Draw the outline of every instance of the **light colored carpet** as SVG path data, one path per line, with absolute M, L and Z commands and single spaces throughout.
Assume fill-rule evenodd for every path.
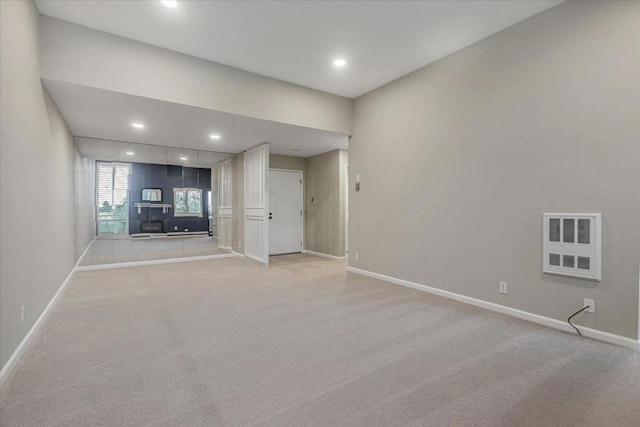
M 84 425 L 142 426 L 239 425 L 307 426 L 312 425 L 388 426 L 405 425 L 442 426 L 640 426 L 640 353 L 564 333 L 452 301 L 345 272 L 344 262 L 297 255 L 272 258 L 272 267 L 264 268 L 238 258 L 77 273 L 20 363 L 14 377 L 3 393 L 0 422 L 3 426 Z
M 153 260 L 223 254 L 231 251 L 218 248 L 217 239 L 207 236 L 177 237 L 131 238 L 127 236 L 121 238 L 98 238 L 93 242 L 80 262 L 80 266 L 98 265 Z

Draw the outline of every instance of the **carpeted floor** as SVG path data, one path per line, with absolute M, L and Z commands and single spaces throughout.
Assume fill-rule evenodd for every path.
M 272 258 L 272 267 L 265 268 L 237 258 L 77 273 L 18 365 L 16 373 L 2 393 L 1 426 L 88 425 L 122 426 L 259 425 L 298 426 L 321 425 L 395 426 L 400 425 L 447 426 L 640 426 L 640 354 L 631 350 L 589 340 L 413 290 L 345 272 L 344 262 L 299 255 Z

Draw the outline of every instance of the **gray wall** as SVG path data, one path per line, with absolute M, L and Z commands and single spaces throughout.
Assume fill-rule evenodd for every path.
M 281 169 L 302 170 L 304 174 L 305 225 L 304 232 L 305 249 L 337 256 L 345 256 L 344 238 L 345 228 L 344 167 L 349 156 L 345 150 L 334 150 L 334 151 L 307 158 L 271 154 L 269 158 L 270 168 Z M 244 222 L 243 218 L 244 200 L 244 152 L 232 158 L 233 181 L 232 185 L 233 199 L 233 250 L 244 255 Z M 312 193 L 317 200 L 315 205 L 310 204 L 310 197 Z
M 352 100 L 244 71 L 84 27 L 46 16 L 41 16 L 42 77 L 109 90 L 258 118 L 347 134 L 351 133 Z
M 306 249 L 312 251 L 341 257 L 345 255 L 344 234 L 344 218 L 345 214 L 344 193 L 344 167 L 346 160 L 346 150 L 335 150 L 330 152 L 307 158 L 306 188 L 305 208 L 306 212 Z M 312 198 L 316 200 L 312 204 Z
M 270 168 L 277 169 L 282 169 L 306 171 L 306 158 L 281 155 L 270 154 L 269 159 L 269 164 Z
M 77 146 L 74 142 L 74 222 L 75 244 L 75 260 L 77 261 L 82 255 L 87 247 L 96 236 L 96 227 L 95 186 L 95 160 L 82 156 L 78 150 Z
M 349 265 L 562 320 L 583 306 L 584 297 L 595 298 L 597 313 L 586 315 L 579 324 L 635 339 L 638 335 L 638 278 L 640 251 L 640 2 L 574 2 L 566 2 L 357 99 L 354 108 L 354 135 L 350 143 L 350 180 L 361 174 L 361 191 L 356 193 L 350 185 L 350 253 L 359 252 L 360 260 L 350 255 Z M 603 281 L 599 283 L 541 273 L 541 212 L 603 212 Z M 509 295 L 498 294 L 498 281 L 509 282 Z
M 4 365 L 62 284 L 74 265 L 74 251 L 73 140 L 54 103 L 41 85 L 38 52 L 38 13 L 32 1 L 0 1 L 0 134 L 0 365 Z M 20 308 L 25 305 L 25 321 L 20 323 Z

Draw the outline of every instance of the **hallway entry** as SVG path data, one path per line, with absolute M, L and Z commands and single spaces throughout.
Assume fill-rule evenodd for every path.
M 303 171 L 269 169 L 269 227 L 270 231 L 269 244 L 269 254 L 273 255 L 302 252 L 303 246 Z

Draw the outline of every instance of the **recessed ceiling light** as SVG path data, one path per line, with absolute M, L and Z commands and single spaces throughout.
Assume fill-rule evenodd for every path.
M 210 138 L 213 140 L 220 140 L 221 138 L 222 137 L 218 134 L 210 134 Z
M 127 150 L 126 155 L 131 156 L 135 154 L 133 151 L 128 151 Z
M 164 6 L 168 7 L 173 8 L 177 7 L 178 3 L 177 0 L 160 0 L 160 1 Z
M 187 159 L 187 157 L 183 156 L 182 157 L 181 155 L 180 160 L 186 161 Z
M 132 125 L 134 128 L 142 129 L 146 127 L 145 126 L 143 123 L 136 122 L 132 123 Z
M 346 60 L 344 59 L 337 59 L 332 63 L 337 67 L 344 67 L 346 64 Z

